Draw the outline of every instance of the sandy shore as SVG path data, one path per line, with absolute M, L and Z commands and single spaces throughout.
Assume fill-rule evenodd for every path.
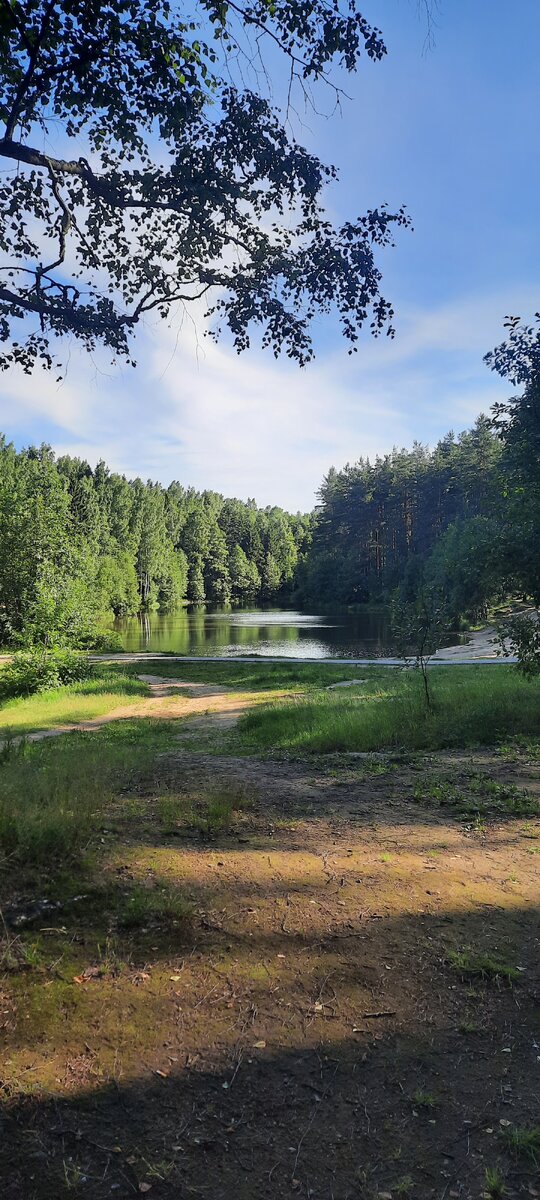
M 453 661 L 460 662 L 489 660 L 500 656 L 500 647 L 497 641 L 496 631 L 491 625 L 482 629 L 466 634 L 468 640 L 466 644 L 444 647 L 440 648 L 434 657 L 438 660 Z M 502 656 L 502 662 L 507 661 Z

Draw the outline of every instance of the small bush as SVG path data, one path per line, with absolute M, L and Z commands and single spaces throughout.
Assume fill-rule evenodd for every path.
M 63 649 L 50 650 L 42 647 L 17 652 L 0 675 L 0 697 L 5 699 L 13 697 L 28 696 L 87 679 L 90 674 L 91 668 L 86 655 L 80 652 Z
M 124 651 L 124 646 L 122 638 L 116 631 L 106 631 L 92 634 L 79 643 L 85 650 L 95 654 L 119 653 Z

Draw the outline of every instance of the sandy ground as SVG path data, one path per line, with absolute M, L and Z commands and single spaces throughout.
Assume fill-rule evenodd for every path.
M 45 951 L 43 966 L 3 976 L 1 1003 L 4 1200 L 102 1199 L 147 1194 L 159 1200 L 280 1200 L 299 1196 L 306 1200 L 479 1200 L 485 1193 L 485 1169 L 500 1166 L 509 1197 L 538 1198 L 537 1164 L 507 1152 L 505 1131 L 537 1122 L 540 1079 L 538 820 L 466 822 L 417 798 L 433 775 L 464 788 L 480 773 L 540 793 L 539 764 L 502 762 L 490 753 L 440 755 L 384 770 L 348 758 L 290 762 L 189 754 L 180 748 L 160 756 L 155 786 L 133 798 L 134 811 L 112 814 L 101 839 L 96 877 L 107 898 L 97 910 L 83 879 L 78 902 L 35 927 Z M 227 787 L 237 783 L 246 789 L 251 803 L 214 842 L 205 843 L 185 822 L 163 833 L 155 796 L 171 786 L 189 798 L 207 785 Z M 175 889 L 192 904 L 192 920 L 163 927 L 151 919 L 131 935 L 118 926 L 118 903 L 134 887 Z M 516 965 L 515 984 L 453 968 L 451 953 L 465 948 Z M 16 901 L 25 907 L 24 883 L 18 880 Z

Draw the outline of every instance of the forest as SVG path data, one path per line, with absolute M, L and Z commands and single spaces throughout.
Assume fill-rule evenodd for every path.
M 79 458 L 57 457 L 47 445 L 18 451 L 4 440 L 0 450 L 0 601 L 1 637 L 4 644 L 95 646 L 114 618 L 154 610 L 172 612 L 182 604 L 291 603 L 330 608 L 389 603 L 398 591 L 411 602 L 425 586 L 440 598 L 448 627 L 485 618 L 490 604 L 520 591 L 535 596 L 536 576 L 530 511 L 525 521 L 524 490 L 515 479 L 515 453 L 492 419 L 480 416 L 471 431 L 446 436 L 431 450 L 421 444 L 327 472 L 313 513 L 297 514 L 183 486 L 125 479 L 100 461 L 94 469 Z
M 456 436 L 451 431 L 431 450 L 418 442 L 410 450 L 398 449 L 372 462 L 364 458 L 340 471 L 330 470 L 320 489 L 320 502 L 315 513 L 312 549 L 305 563 L 303 590 L 307 600 L 344 605 L 387 602 L 399 587 L 410 598 L 426 580 L 443 596 L 450 622 L 485 616 L 488 603 L 509 587 L 507 554 L 502 568 L 501 557 L 504 456 L 502 443 L 488 418 L 480 416 L 471 430 Z
M 0 449 L 0 637 L 5 644 L 98 645 L 100 629 L 116 617 L 152 610 L 172 611 L 185 601 L 196 604 L 272 600 L 289 596 L 310 536 L 311 518 L 291 515 L 276 507 L 258 508 L 254 501 L 226 499 L 212 491 L 197 492 L 174 481 L 167 489 L 156 483 L 131 480 L 110 471 L 102 461 L 93 469 L 84 461 L 66 456 L 56 458 L 48 445 L 19 451 L 3 439 Z

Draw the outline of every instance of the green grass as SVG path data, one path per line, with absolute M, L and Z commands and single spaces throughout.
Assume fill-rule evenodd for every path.
M 154 659 L 149 654 L 148 659 L 130 664 L 117 664 L 116 669 L 123 674 L 127 672 L 138 674 L 150 673 L 182 681 L 214 684 L 245 692 L 271 690 L 311 691 L 325 688 L 334 683 L 359 678 L 369 680 L 370 686 L 396 672 L 394 668 L 371 666 L 338 666 L 316 662 L 267 664 L 262 658 L 257 664 L 242 663 L 232 660 L 224 660 L 220 662 L 194 662 L 170 661 L 166 658 Z M 114 672 L 115 664 L 106 664 L 109 670 Z
M 158 923 L 162 926 L 169 924 L 188 923 L 193 911 L 193 906 L 179 893 L 173 887 L 145 887 L 141 886 L 134 889 L 126 900 L 119 914 L 119 923 L 126 929 L 140 928 L 150 924 Z
M 205 787 L 194 795 L 163 794 L 155 801 L 162 832 L 166 835 L 180 835 L 189 830 L 196 830 L 204 840 L 211 840 L 228 831 L 232 824 L 236 813 L 252 806 L 253 797 L 246 788 L 235 784 L 222 782 L 218 785 Z
M 105 812 L 117 794 L 151 780 L 156 753 L 171 744 L 173 723 L 139 720 L 108 727 L 99 733 L 76 733 L 26 746 L 25 752 L 0 765 L 0 851 L 20 865 L 39 864 L 46 866 L 80 858 L 91 843 Z
M 504 1177 L 501 1171 L 498 1167 L 487 1167 L 485 1170 L 485 1190 L 488 1196 L 493 1200 L 499 1200 L 504 1195 L 506 1190 Z
M 501 739 L 518 733 L 532 735 L 540 733 L 540 680 L 526 681 L 510 666 L 432 668 L 433 709 L 427 710 L 423 700 L 421 680 L 415 672 L 402 673 L 390 668 L 382 669 L 362 688 L 343 692 L 324 692 L 278 701 L 252 709 L 241 718 L 238 731 L 245 744 L 254 750 L 278 749 L 291 752 L 302 751 L 328 752 L 333 751 L 415 750 L 497 743 Z
M 150 694 L 148 686 L 124 670 L 118 671 L 106 665 L 95 667 L 91 679 L 28 697 L 9 700 L 0 705 L 0 735 L 14 735 L 61 725 L 81 722 L 104 716 L 118 706 L 133 703 Z
M 458 783 L 441 773 L 433 775 L 426 774 L 414 788 L 413 797 L 415 801 L 435 808 L 450 808 L 459 818 L 477 819 L 490 816 L 497 818 L 504 817 L 540 816 L 540 804 L 530 793 L 511 784 L 501 783 L 495 780 L 485 773 L 474 771 L 464 771 Z
M 423 1090 L 419 1089 L 413 1094 L 412 1099 L 413 1103 L 418 1107 L 428 1110 L 432 1110 L 437 1107 L 439 1102 L 436 1096 Z
M 540 1160 L 540 1126 L 522 1127 L 513 1126 L 503 1131 L 503 1137 L 506 1144 L 516 1157 L 522 1157 L 527 1158 L 536 1165 Z
M 206 789 L 203 797 L 200 811 L 196 817 L 195 822 L 202 838 L 210 840 L 227 831 L 231 826 L 234 814 L 251 806 L 252 800 L 246 789 L 232 783 L 227 785 L 222 783 L 218 787 Z
M 451 949 L 447 956 L 449 964 L 464 978 L 482 978 L 486 980 L 503 980 L 511 984 L 520 978 L 520 973 L 517 968 L 494 955 L 483 951 L 477 951 L 471 948 Z

